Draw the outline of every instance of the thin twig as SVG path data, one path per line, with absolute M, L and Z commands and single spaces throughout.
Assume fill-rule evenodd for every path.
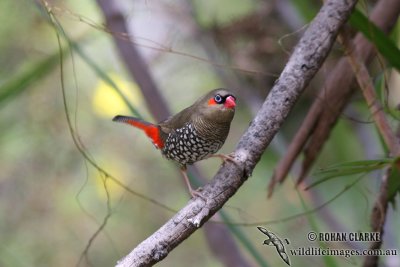
M 71 11 L 67 8 L 65 6 L 61 8 L 57 6 L 51 6 L 53 13 L 56 13 L 60 15 L 66 15 L 80 22 L 84 23 L 90 27 L 97 30 L 102 32 L 106 32 L 110 34 L 115 38 L 117 38 L 123 41 L 132 43 L 132 45 L 163 53 L 167 53 L 172 54 L 211 65 L 223 69 L 229 69 L 233 71 L 242 73 L 247 75 L 258 76 L 265 76 L 278 77 L 278 74 L 270 72 L 261 71 L 256 69 L 252 70 L 238 66 L 223 63 L 219 63 L 203 57 L 194 55 L 191 53 L 177 50 L 163 44 L 150 39 L 120 31 L 114 30 L 116 31 L 111 30 L 108 26 L 101 25 L 89 18 Z
M 384 229 L 389 201 L 388 196 L 389 176 L 392 168 L 387 168 L 382 178 L 382 182 L 378 196 L 374 204 L 371 215 L 371 224 L 372 232 L 380 232 L 380 241 L 371 242 L 369 249 L 372 250 L 377 250 L 381 248 L 383 240 Z M 364 261 L 363 267 L 377 267 L 378 265 L 379 258 L 378 254 L 373 256 L 367 256 Z
M 397 155 L 400 151 L 400 145 L 397 139 L 393 130 L 392 130 L 386 117 L 382 106 L 380 102 L 377 98 L 372 80 L 366 67 L 364 63 L 359 60 L 353 53 L 353 49 L 349 43 L 345 41 L 345 37 L 340 37 L 342 40 L 342 45 L 344 46 L 347 57 L 350 64 L 356 77 L 357 82 L 363 94 L 367 104 L 369 108 L 373 119 L 386 145 L 390 151 L 393 156 Z

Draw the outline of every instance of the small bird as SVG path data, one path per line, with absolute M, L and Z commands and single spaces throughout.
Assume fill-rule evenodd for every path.
M 223 145 L 228 135 L 231 122 L 234 116 L 236 103 L 236 97 L 229 91 L 225 89 L 215 89 L 198 99 L 195 103 L 176 114 L 163 121 L 156 124 L 150 123 L 137 118 L 119 115 L 114 117 L 113 121 L 126 123 L 142 130 L 150 139 L 156 148 L 159 149 L 164 156 L 179 163 L 182 174 L 188 187 L 190 193 L 193 197 L 201 195 L 191 187 L 187 174 L 186 165 L 191 164 L 206 158 L 214 156 L 227 160 L 235 161 L 230 156 L 219 154 L 215 154 Z

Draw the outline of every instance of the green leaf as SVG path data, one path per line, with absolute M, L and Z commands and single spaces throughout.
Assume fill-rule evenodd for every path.
M 351 16 L 349 21 L 351 25 L 361 32 L 362 32 L 364 36 L 374 44 L 378 50 L 385 58 L 390 64 L 398 70 L 400 70 L 400 50 L 392 40 L 363 14 L 359 10 L 355 9 Z
M 318 11 L 318 10 L 314 4 L 314 2 L 310 0 L 291 0 L 291 2 L 294 8 L 297 10 L 298 14 L 302 16 L 304 20 L 308 23 L 309 22 L 314 18 Z
M 59 55 L 58 51 L 42 60 L 32 64 L 24 70 L 20 72 L 13 76 L 0 87 L 0 105 L 4 104 L 6 100 L 10 100 L 11 98 L 16 96 L 31 87 L 30 86 L 34 83 L 38 81 L 45 76 L 54 69 L 54 68 L 58 63 Z
M 395 202 L 395 198 L 398 193 L 400 193 L 400 169 L 399 171 L 400 165 L 400 161 L 398 160 L 395 162 L 394 162 L 390 171 L 390 174 L 388 178 L 388 199 L 394 206 Z
M 392 164 L 394 160 L 393 158 L 380 158 L 382 159 L 365 160 L 355 161 L 340 163 L 331 165 L 329 168 L 323 169 L 326 170 L 331 169 L 339 167 L 341 168 L 346 167 L 357 167 L 372 166 L 386 164 Z
M 306 189 L 309 189 L 317 185 L 334 178 L 343 177 L 356 174 L 361 174 L 384 168 L 384 167 L 392 164 L 396 160 L 392 158 L 381 158 L 383 159 L 369 160 L 357 161 L 335 164 L 327 168 L 318 171 L 314 173 L 318 180 L 307 187 Z

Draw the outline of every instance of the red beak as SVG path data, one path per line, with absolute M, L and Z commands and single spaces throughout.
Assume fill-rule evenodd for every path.
M 234 108 L 236 105 L 235 98 L 232 96 L 228 96 L 225 101 L 224 106 L 227 108 Z

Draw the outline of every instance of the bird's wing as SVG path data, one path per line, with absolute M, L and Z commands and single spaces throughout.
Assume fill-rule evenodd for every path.
M 167 134 L 175 130 L 183 127 L 183 126 L 191 121 L 192 113 L 192 106 L 189 107 L 184 109 L 175 115 L 171 116 L 165 120 L 159 123 L 159 125 L 161 128 L 161 130 Z

